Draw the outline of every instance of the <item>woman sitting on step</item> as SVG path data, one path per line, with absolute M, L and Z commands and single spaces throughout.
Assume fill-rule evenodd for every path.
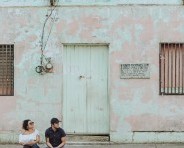
M 19 136 L 19 142 L 22 146 L 23 144 L 23 148 L 38 148 L 40 147 L 36 144 L 38 144 L 40 140 L 39 132 L 38 130 L 34 128 L 34 122 L 28 119 L 23 121 L 22 129 L 23 129 L 21 134 Z

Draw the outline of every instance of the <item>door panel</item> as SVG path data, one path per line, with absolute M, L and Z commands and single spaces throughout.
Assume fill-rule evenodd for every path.
M 107 62 L 108 56 L 108 51 L 107 46 L 98 46 L 72 45 L 68 45 L 64 47 L 63 66 L 64 64 L 63 75 L 64 90 L 63 92 L 64 96 L 63 103 L 63 108 L 64 116 L 63 125 L 67 133 L 80 134 L 109 134 L 109 114 L 108 90 L 108 76 L 107 78 L 108 72 Z
M 107 47 L 105 46 L 97 46 L 93 46 L 92 50 L 91 51 L 90 70 L 91 68 L 91 79 L 86 81 L 88 81 L 87 89 L 88 91 L 87 97 L 88 95 L 87 112 L 87 121 L 88 133 L 100 133 L 102 134 L 108 131 L 109 130 L 108 111 L 108 105 L 107 97 L 108 99 L 107 92 Z

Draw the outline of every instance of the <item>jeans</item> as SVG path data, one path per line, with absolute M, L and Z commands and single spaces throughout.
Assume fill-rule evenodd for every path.
M 40 147 L 36 144 L 35 144 L 31 146 L 25 145 L 24 144 L 23 148 L 38 148 Z

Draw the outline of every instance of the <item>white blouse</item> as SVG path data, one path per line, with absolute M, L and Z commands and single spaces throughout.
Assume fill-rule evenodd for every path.
M 21 134 L 19 136 L 19 144 L 21 142 L 25 143 L 30 142 L 36 140 L 36 138 L 39 134 L 39 132 L 36 128 L 35 131 L 32 133 L 27 135 Z

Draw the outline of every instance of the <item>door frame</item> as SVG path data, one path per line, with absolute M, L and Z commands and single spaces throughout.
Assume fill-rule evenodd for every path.
M 62 67 L 61 65 L 62 69 L 61 75 L 62 74 L 61 82 L 62 80 L 61 84 L 62 82 L 61 88 L 62 86 L 61 90 L 62 88 L 61 95 L 61 104 L 62 110 L 61 108 L 62 123 L 62 127 L 64 123 L 63 121 L 64 117 L 63 111 L 64 113 L 63 108 L 64 103 L 63 105 L 64 96 L 63 91 L 64 93 L 64 79 L 63 75 L 64 63 L 63 65 L 64 61 L 63 59 L 64 51 L 64 46 L 71 45 L 76 46 L 74 45 L 79 46 L 77 45 L 86 46 L 84 45 L 93 46 L 97 46 L 95 45 L 102 46 L 107 46 L 108 53 L 107 56 L 108 54 L 107 61 L 108 59 L 107 66 L 107 82 L 108 80 L 107 85 L 107 100 L 109 104 L 108 107 L 109 124 L 109 134 L 108 132 L 107 136 L 110 136 L 111 122 L 110 123 L 111 119 L 111 110 L 109 109 L 111 109 L 110 105 L 111 107 L 110 100 L 110 82 L 109 84 L 110 80 L 110 59 L 109 52 L 110 43 L 61 43 L 61 50 L 62 48 L 61 52 L 62 56 L 60 57 L 62 57 L 61 61 L 62 63 Z M 76 135 L 74 134 L 68 134 L 71 135 Z M 96 133 L 95 135 L 97 135 Z M 101 135 L 100 133 L 99 135 Z M 67 132 L 66 133 L 67 135 Z

